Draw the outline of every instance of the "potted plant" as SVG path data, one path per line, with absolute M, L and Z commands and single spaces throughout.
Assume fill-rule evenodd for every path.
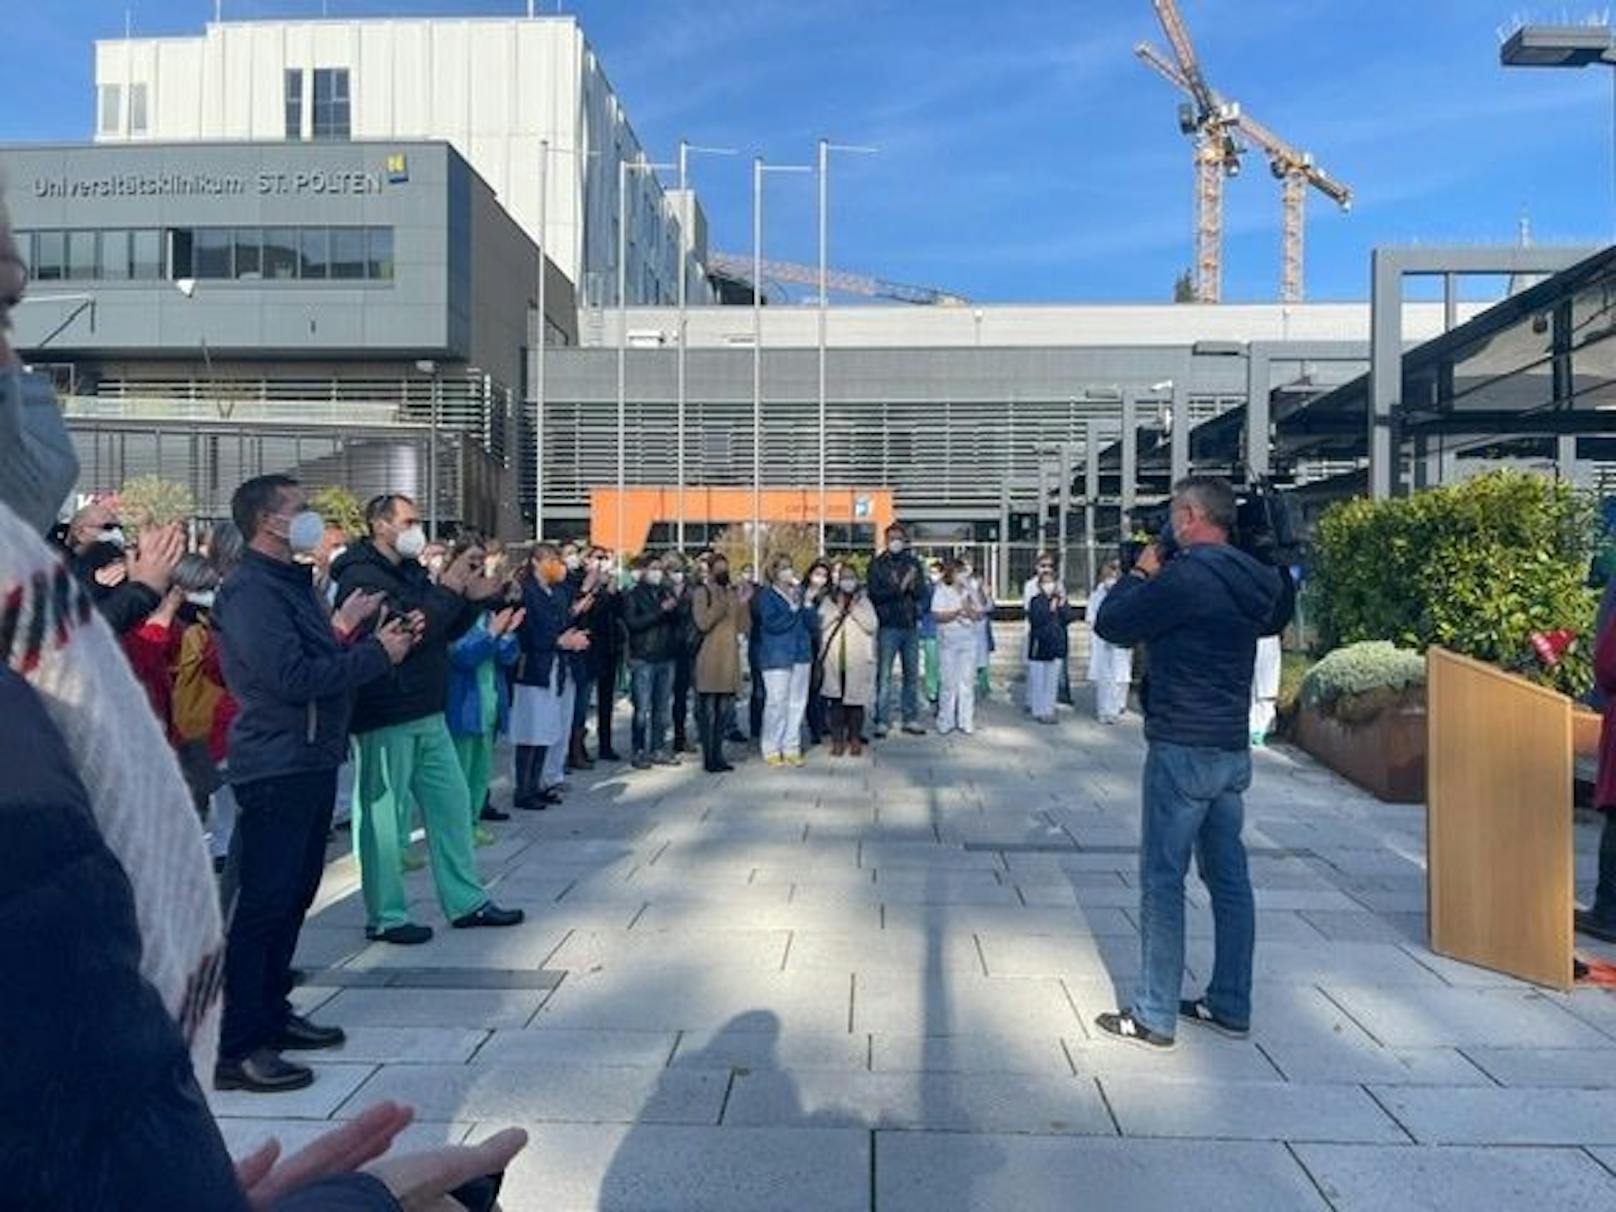
M 1383 641 L 1363 641 L 1334 650 L 1310 668 L 1302 681 L 1295 727 L 1295 742 L 1323 763 L 1382 800 L 1410 804 L 1424 800 L 1426 759 L 1425 662 L 1421 653 Z

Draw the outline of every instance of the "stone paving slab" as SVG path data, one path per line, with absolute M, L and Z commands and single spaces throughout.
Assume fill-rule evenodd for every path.
M 1564 1149 L 1462 1148 L 1431 1149 L 1329 1144 L 1299 1144 L 1294 1151 L 1337 1212 L 1511 1212 L 1534 1212 L 1551 1208 L 1558 1212 L 1594 1212 L 1616 1206 L 1616 1177 L 1581 1151 Z
M 478 1064 L 503 1065 L 554 1064 L 661 1069 L 667 1065 L 678 1040 L 677 1032 L 642 1032 L 529 1028 L 493 1030 L 475 1054 Z
M 1363 1089 L 1347 1086 L 1306 1085 L 1294 1083 L 1245 1084 L 1155 1080 L 1134 1076 L 1100 1078 L 1108 1102 L 1125 1136 L 1387 1143 L 1406 1143 L 1408 1136 Z
M 730 1023 L 718 1031 L 682 1031 L 670 1064 L 676 1068 L 763 1071 L 824 1069 L 838 1071 L 866 1071 L 869 1067 L 869 1038 L 861 1034 L 822 1032 L 788 1032 L 778 1035 L 766 1012 L 755 1012 L 751 1019 Z
M 1453 1046 L 1471 1044 L 1504 1046 L 1527 1043 L 1542 1047 L 1595 1047 L 1607 1045 L 1610 1039 L 1536 992 L 1511 990 L 1402 987 L 1365 987 L 1331 983 L 1324 986 L 1329 996 L 1379 1041 L 1393 1047 Z
M 1466 1047 L 1463 1055 L 1503 1086 L 1616 1089 L 1616 1041 L 1612 1041 L 1613 1046 L 1599 1049 L 1585 1048 L 1569 1049 Z
M 871 1036 L 870 1067 L 874 1072 L 893 1073 L 936 1072 L 986 1074 L 1031 1074 L 1049 1077 L 1070 1075 L 1073 1069 L 1061 1039 L 1051 1035 L 956 1035 L 952 1036 L 880 1033 Z
M 344 989 L 322 1007 L 321 1019 L 346 1027 L 356 1026 L 497 1028 L 525 1026 L 550 992 L 529 990 L 452 990 Z
M 917 980 L 915 976 L 878 970 L 859 974 L 854 983 L 852 1030 L 879 1033 L 912 1033 L 924 1035 L 1017 1034 L 1070 1035 L 1078 1023 L 1062 982 L 1043 978 L 995 978 L 983 977 Z
M 546 965 L 581 973 L 620 967 L 639 968 L 654 964 L 685 963 L 779 971 L 783 965 L 791 932 L 762 930 L 697 931 L 637 929 L 631 932 L 574 931 L 564 938 Z
M 480 1063 L 469 1065 L 391 1065 L 382 1070 L 341 1110 L 344 1115 L 355 1114 L 369 1103 L 387 1098 L 411 1105 L 426 1119 L 475 1120 L 500 1119 L 526 1124 L 545 1122 L 584 1122 L 716 1124 L 723 1104 L 727 1075 L 694 1069 L 677 1071 L 588 1065 Z
M 489 1032 L 479 1029 L 448 1027 L 401 1027 L 357 1026 L 344 1023 L 346 1041 L 342 1047 L 324 1052 L 321 1056 L 334 1062 L 383 1064 L 404 1062 L 441 1063 L 464 1063 L 486 1042 Z
M 964 1132 L 1021 1132 L 1045 1135 L 1114 1135 L 1116 1129 L 1093 1081 L 1070 1076 L 1051 1078 L 1029 1076 L 937 1073 L 903 1074 L 755 1071 L 737 1076 L 724 1113 L 725 1126 L 871 1127 Z
M 1616 1145 L 1616 1090 L 1372 1087 L 1377 1098 L 1419 1142 L 1429 1144 L 1568 1145 Z
M 313 1084 L 300 1090 L 281 1092 L 270 1095 L 241 1091 L 207 1091 L 208 1103 L 216 1115 L 240 1118 L 267 1118 L 293 1120 L 323 1120 L 329 1117 L 378 1071 L 376 1064 L 342 1063 L 322 1059 L 310 1062 L 316 1076 Z
M 430 942 L 419 946 L 399 946 L 383 942 L 371 943 L 353 955 L 344 966 L 356 970 L 399 968 L 474 968 L 539 969 L 568 935 L 569 927 L 560 921 L 538 918 L 514 928 L 467 930 L 439 930 Z
M 677 1127 L 652 1124 L 618 1125 L 538 1125 L 508 1174 L 502 1192 L 502 1205 L 511 1210 L 540 1209 L 557 1212 L 758 1212 L 870 1212 L 871 1135 L 868 1131 Z M 507 1125 L 491 1122 L 478 1125 L 477 1137 Z
M 1154 1141 L 940 1133 L 880 1132 L 876 1133 L 876 1207 L 882 1212 L 1047 1212 L 1194 1209 L 1198 1212 L 1328 1212 L 1328 1207 L 1302 1169 L 1282 1145 L 1233 1142 Z
M 626 1030 L 719 1030 L 738 1019 L 766 1010 L 775 1020 L 773 1027 L 760 1021 L 754 1030 L 832 1032 L 848 1030 L 851 998 L 851 975 L 743 972 L 727 969 L 709 969 L 699 974 L 663 970 L 641 977 L 633 973 L 572 976 L 555 991 L 536 1022 L 546 1028 L 604 1028 Z
M 1147 1052 L 1136 1046 L 1104 1037 L 1093 1038 L 1073 1037 L 1065 1040 L 1067 1054 L 1078 1073 L 1124 1081 L 1136 1079 L 1199 1082 L 1278 1082 L 1283 1076 L 1260 1047 L 1249 1041 L 1230 1040 L 1210 1032 L 1183 1032 L 1173 1051 L 1165 1054 Z
M 1297 1039 L 1264 1039 L 1260 1047 L 1287 1080 L 1305 1083 L 1327 1083 L 1407 1085 L 1455 1085 L 1484 1086 L 1492 1084 L 1490 1077 L 1468 1059 L 1466 1054 L 1451 1048 L 1392 1049 L 1352 1034 L 1325 1038 Z

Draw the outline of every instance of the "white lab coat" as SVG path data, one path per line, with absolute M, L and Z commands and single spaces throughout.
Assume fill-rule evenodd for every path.
M 1281 642 L 1278 636 L 1265 636 L 1258 639 L 1254 669 L 1250 715 L 1250 730 L 1254 739 L 1265 738 L 1272 728 L 1277 712 L 1276 702 L 1280 684 L 1282 660 Z
M 1090 594 L 1086 611 L 1090 634 L 1089 679 L 1096 686 L 1097 714 L 1102 721 L 1114 719 L 1124 712 L 1131 678 L 1131 650 L 1105 641 L 1094 632 L 1093 625 L 1114 581 L 1098 584 Z

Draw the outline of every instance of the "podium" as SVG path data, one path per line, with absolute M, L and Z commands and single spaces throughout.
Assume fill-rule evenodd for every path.
M 1434 952 L 1548 987 L 1568 990 L 1572 984 L 1574 883 L 1572 702 L 1565 696 L 1478 661 L 1434 647 L 1427 653 L 1428 755 L 1427 788 L 1428 899 L 1431 947 Z

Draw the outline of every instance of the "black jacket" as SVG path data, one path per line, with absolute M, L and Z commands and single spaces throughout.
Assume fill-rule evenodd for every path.
M 666 584 L 654 586 L 642 580 L 631 588 L 623 597 L 622 612 L 623 622 L 628 634 L 628 656 L 630 660 L 653 662 L 673 661 L 677 655 L 681 641 L 678 629 L 678 610 L 663 610 L 663 603 L 674 600 L 673 588 Z
M 229 778 L 236 784 L 272 777 L 337 769 L 346 759 L 354 693 L 364 684 L 390 682 L 391 662 L 377 640 L 364 638 L 345 648 L 335 638 L 327 611 L 315 592 L 309 567 L 276 561 L 249 549 L 221 586 L 212 614 L 226 683 L 239 708 L 230 731 Z
M 1058 608 L 1051 596 L 1040 592 L 1034 596 L 1028 608 L 1029 645 L 1029 659 L 1036 661 L 1063 660 L 1068 656 L 1069 646 L 1068 627 L 1075 615 L 1073 608 L 1064 601 Z
M 875 607 L 881 627 L 907 630 L 916 627 L 922 604 L 928 592 L 928 581 L 925 571 L 914 555 L 907 551 L 897 556 L 884 551 L 871 562 L 868 575 L 868 596 Z M 905 573 L 913 574 L 907 589 L 902 584 Z
M 0 955 L 7 995 L 0 999 L 0 1027 L 9 1049 L 0 1077 L 0 1202 L 9 1208 L 147 1212 L 151 1209 L 206 1209 L 210 1212 L 248 1212 L 229 1153 L 197 1082 L 187 1046 L 155 990 L 139 973 L 142 944 L 129 880 L 95 824 L 91 806 L 61 737 L 30 686 L 0 666 L 0 767 L 9 772 L 0 789 Z M 274 1212 L 380 1212 L 399 1208 L 383 1186 L 367 1176 L 352 1175 L 310 1187 L 274 1203 Z
M 409 656 L 386 676 L 364 686 L 357 696 L 351 730 L 357 734 L 421 719 L 446 711 L 449 670 L 448 645 L 470 629 L 482 607 L 432 583 L 426 569 L 415 560 L 390 561 L 367 539 L 351 547 L 331 566 L 337 585 L 338 606 L 356 591 L 384 592 L 388 617 L 420 611 L 426 618 L 426 632 Z
M 1149 581 L 1133 575 L 1122 578 L 1107 596 L 1093 625 L 1102 639 L 1117 645 L 1149 644 L 1149 673 L 1144 695 L 1146 738 L 1186 746 L 1236 750 L 1248 747 L 1250 698 L 1257 638 L 1278 633 L 1289 621 L 1294 604 L 1294 590 L 1288 575 L 1227 544 L 1197 544 L 1182 551 Z
M 75 576 L 88 592 L 97 609 L 115 633 L 121 635 L 134 629 L 156 610 L 161 601 L 161 595 L 142 583 L 126 580 L 110 589 L 96 581 L 94 575 L 99 568 L 124 557 L 123 550 L 110 543 L 97 542 L 81 553 L 69 555 L 70 565 Z
M 577 618 L 577 623 L 586 630 L 590 638 L 590 646 L 587 651 L 588 667 L 597 677 L 609 673 L 615 676 L 625 644 L 622 617 L 623 592 L 602 588 L 596 592 L 592 606 L 582 615 Z

